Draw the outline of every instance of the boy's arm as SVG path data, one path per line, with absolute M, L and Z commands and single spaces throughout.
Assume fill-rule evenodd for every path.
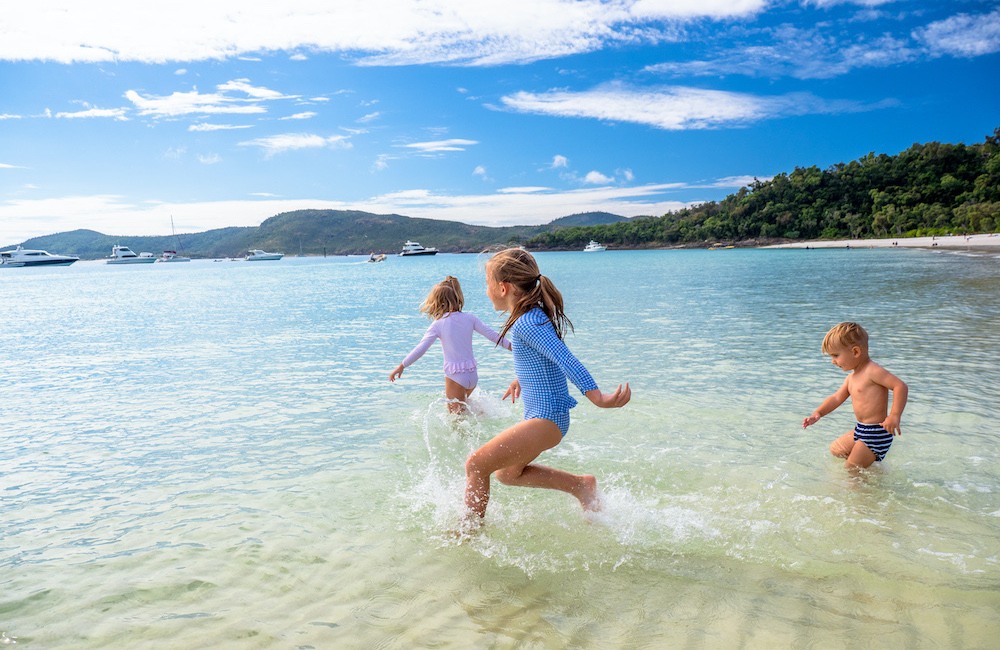
M 828 414 L 845 402 L 849 395 L 847 379 L 846 378 L 840 389 L 830 396 L 809 416 L 804 419 L 802 426 L 805 428 L 815 423 L 824 416 Z
M 890 411 L 881 425 L 885 430 L 895 435 L 901 435 L 900 424 L 901 416 L 906 404 L 908 396 L 908 386 L 896 376 L 883 368 L 879 367 L 872 377 L 872 381 L 888 389 L 892 394 L 892 403 Z

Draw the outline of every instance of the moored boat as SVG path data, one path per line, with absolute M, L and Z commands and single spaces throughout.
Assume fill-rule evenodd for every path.
M 437 248 L 425 248 L 418 242 L 407 240 L 402 250 L 399 254 L 401 256 L 413 256 L 434 255 L 438 253 Z
M 126 246 L 116 245 L 112 248 L 112 253 L 107 260 L 106 264 L 147 264 L 156 262 L 157 258 L 151 253 L 147 252 L 143 252 L 138 255 Z
M 176 251 L 170 250 L 164 250 L 161 256 L 157 260 L 157 262 L 190 262 L 191 258 L 178 255 Z
M 602 252 L 606 251 L 606 247 L 596 241 L 592 240 L 584 247 L 583 252 Z
M 248 252 L 245 258 L 246 261 L 260 261 L 279 260 L 283 258 L 284 254 L 282 253 L 270 253 L 257 249 L 253 249 Z
M 39 266 L 66 266 L 78 261 L 79 257 L 53 254 L 43 250 L 31 249 L 25 249 L 18 245 L 15 250 L 0 251 L 0 265 L 14 267 Z

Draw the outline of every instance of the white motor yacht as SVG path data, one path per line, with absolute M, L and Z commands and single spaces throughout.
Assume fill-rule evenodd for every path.
M 258 261 L 279 260 L 283 258 L 284 253 L 270 253 L 257 249 L 250 250 L 245 258 L 246 261 Z
M 37 266 L 62 266 L 69 265 L 79 260 L 76 256 L 55 255 L 43 250 L 27 249 L 17 245 L 16 249 L 0 252 L 0 265 L 14 267 Z
M 593 240 L 591 240 L 582 251 L 587 252 L 602 252 L 606 251 L 606 247 L 603 245 Z
M 106 264 L 147 264 L 156 262 L 156 258 L 152 253 L 146 252 L 137 255 L 129 248 L 125 246 L 115 245 L 112 250 L 112 253 L 107 260 Z
M 400 256 L 410 256 L 433 255 L 437 254 L 439 251 L 435 248 L 425 248 L 420 243 L 407 240 L 405 243 Z

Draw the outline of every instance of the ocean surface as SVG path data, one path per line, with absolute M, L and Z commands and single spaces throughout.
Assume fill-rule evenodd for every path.
M 541 269 L 562 290 L 575 330 L 566 341 L 605 390 L 628 380 L 634 395 L 624 410 L 599 410 L 581 397 L 568 436 L 540 461 L 599 478 L 605 509 L 589 518 L 567 494 L 497 485 L 482 532 L 470 537 L 455 536 L 461 514 L 464 458 L 473 449 L 521 417 L 520 407 L 500 400 L 513 374 L 509 353 L 477 339 L 480 381 L 469 416 L 457 419 L 445 410 L 439 345 L 391 385 L 387 376 L 420 338 L 429 321 L 417 310 L 431 286 L 449 273 L 461 278 L 469 310 L 497 328 L 503 321 L 484 296 L 484 255 L 441 255 L 368 264 L 363 257 L 289 258 L 276 262 L 211 261 L 126 267 L 86 261 L 62 268 L 0 270 L 0 643 L 27 648 L 998 648 L 1000 618 L 1000 256 L 923 250 L 831 250 L 622 251 L 538 254 Z M 845 377 L 819 350 L 824 333 L 841 320 L 857 320 L 870 331 L 872 357 L 910 384 L 901 431 L 884 463 L 854 477 L 827 451 L 830 442 L 854 424 L 849 403 L 804 431 L 801 422 Z

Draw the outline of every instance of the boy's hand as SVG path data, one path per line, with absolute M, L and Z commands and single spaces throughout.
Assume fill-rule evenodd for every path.
M 900 424 L 900 417 L 890 414 L 886 418 L 881 424 L 884 429 L 894 435 L 901 435 Z
M 511 398 L 512 404 L 516 403 L 516 399 L 520 396 L 521 392 L 521 388 L 519 382 L 516 378 L 510 385 L 507 390 L 502 397 L 502 401 L 506 399 L 509 395 Z
M 816 423 L 823 416 L 814 413 L 803 420 L 802 428 L 805 428 L 811 425 Z
M 402 375 L 405 367 L 401 364 L 390 374 L 389 378 L 390 382 L 393 382 Z

